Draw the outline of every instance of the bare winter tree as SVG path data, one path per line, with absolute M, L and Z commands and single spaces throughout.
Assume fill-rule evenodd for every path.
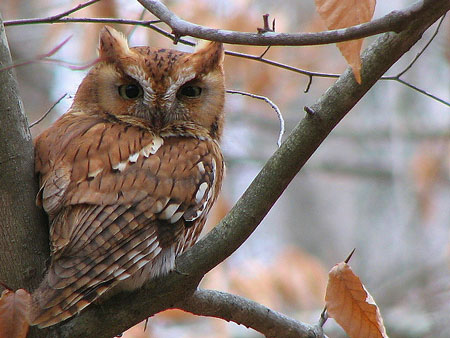
M 172 29 L 171 33 L 163 31 L 153 22 L 98 19 L 99 22 L 111 22 L 142 25 L 156 30 L 176 41 L 182 41 L 183 35 L 233 44 L 299 46 L 332 43 L 381 34 L 362 54 L 362 84 L 357 84 L 350 68 L 310 107 L 305 107 L 306 114 L 269 160 L 241 198 L 219 225 L 176 261 L 178 272 L 148 283 L 145 288 L 134 292 L 119 294 L 98 305 L 93 305 L 71 320 L 44 330 L 31 328 L 29 337 L 110 337 L 159 312 L 175 307 L 202 316 L 213 316 L 248 326 L 269 337 L 323 337 L 321 323 L 312 325 L 299 322 L 239 296 L 197 288 L 204 275 L 233 253 L 252 233 L 294 177 L 332 130 L 396 61 L 421 39 L 423 33 L 450 9 L 449 0 L 421 0 L 407 8 L 393 12 L 375 21 L 346 29 L 318 33 L 300 34 L 284 34 L 263 30 L 258 33 L 245 33 L 212 29 L 186 22 L 167 9 L 160 1 L 140 0 L 141 5 Z M 33 290 L 38 284 L 48 256 L 48 229 L 44 215 L 35 207 L 34 198 L 38 190 L 33 171 L 34 163 L 32 141 L 18 92 L 13 69 L 4 66 L 12 64 L 4 28 L 0 25 L 0 58 L 0 112 L 0 280 L 10 287 Z M 55 22 L 71 22 L 66 16 L 74 11 L 40 21 Z M 8 23 L 8 25 L 34 23 L 22 21 Z M 88 1 L 87 6 L 97 1 Z

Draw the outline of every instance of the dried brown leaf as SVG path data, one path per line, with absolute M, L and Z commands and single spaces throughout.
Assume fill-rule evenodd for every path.
M 320 16 L 325 22 L 329 30 L 330 29 L 337 29 L 344 28 L 368 22 L 372 19 L 375 10 L 376 0 L 315 0 L 317 10 Z M 336 44 L 337 45 L 348 64 L 352 67 L 355 78 L 358 83 L 361 84 L 361 77 L 360 73 L 361 65 L 360 55 L 363 39 L 349 41 Z
M 25 338 L 29 329 L 28 318 L 28 313 L 30 301 L 30 295 L 25 289 L 19 289 L 15 292 L 11 290 L 3 290 L 0 300 L 0 338 Z
M 382 318 L 379 310 L 372 297 L 366 289 L 357 275 L 355 275 L 348 264 L 341 262 L 332 268 L 329 274 L 329 278 L 325 298 L 328 315 L 335 319 L 338 324 L 342 327 L 351 338 L 370 338 L 387 337 Z

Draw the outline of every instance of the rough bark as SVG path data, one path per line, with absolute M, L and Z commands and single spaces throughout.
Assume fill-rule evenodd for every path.
M 44 215 L 35 205 L 35 198 L 38 188 L 34 173 L 34 161 L 32 141 L 19 93 L 17 83 L 13 69 L 0 71 L 0 231 L 0 280 L 12 289 L 25 288 L 29 290 L 34 289 L 40 281 L 45 268 L 45 262 L 49 255 L 48 240 L 48 232 Z M 11 64 L 11 57 L 2 21 L 0 16 L 0 68 Z M 35 337 L 44 337 L 43 333 L 37 333 Z
M 0 204 L 0 280 L 13 289 L 24 287 L 31 288 L 37 286 L 44 270 L 44 264 L 49 254 L 47 229 L 44 215 L 35 205 L 35 198 L 38 188 L 34 173 L 34 159 L 32 141 L 26 117 L 24 113 L 13 68 L 9 70 L 0 71 Z M 0 18 L 0 67 L 11 64 L 11 58 L 3 25 Z
M 298 338 L 318 338 L 323 336 L 323 331 L 321 326 L 317 325 L 307 325 L 268 308 L 260 304 L 240 296 L 230 294 L 218 291 L 198 289 L 179 306 L 180 309 L 197 315 L 220 318 L 250 327 L 263 334 L 267 337 Z

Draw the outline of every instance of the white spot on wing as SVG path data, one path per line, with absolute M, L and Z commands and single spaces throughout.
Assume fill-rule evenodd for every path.
M 162 248 L 158 246 L 158 248 L 157 246 L 154 250 L 154 256 L 157 256 L 162 250 Z
M 139 153 L 135 153 L 131 155 L 130 155 L 128 160 L 129 160 L 130 163 L 134 163 L 137 162 L 139 155 Z
M 138 270 L 139 269 L 141 268 L 149 262 L 149 260 L 146 260 L 144 259 L 140 261 L 137 263 Z
M 141 149 L 140 153 L 145 157 L 147 158 L 149 157 L 152 144 L 150 144 Z
M 213 180 L 215 179 L 216 175 L 216 162 L 214 158 L 213 157 L 211 164 L 212 162 L 212 168 Z
M 205 172 L 205 168 L 203 162 L 199 162 L 197 165 L 197 167 L 198 167 L 201 174 L 204 174 Z
M 113 171 L 114 170 L 118 170 L 122 172 L 126 167 L 127 163 L 128 162 L 119 162 L 119 163 L 112 166 Z
M 142 259 L 145 255 L 143 254 L 139 254 L 135 256 L 132 260 L 133 263 L 135 263 Z
M 163 139 L 157 136 L 156 135 L 152 142 L 151 153 L 151 154 L 155 154 L 158 150 L 163 144 L 164 143 Z
M 174 203 L 169 205 L 160 213 L 159 218 L 165 220 L 170 219 L 174 214 L 177 210 L 180 205 L 181 204 L 179 204 Z
M 211 199 L 213 191 L 211 188 L 208 192 L 208 195 L 206 200 L 204 204 L 205 207 L 207 203 L 210 199 Z
M 118 268 L 113 274 L 114 277 L 117 277 L 126 271 L 126 270 L 122 268 Z
M 203 198 L 208 187 L 208 184 L 205 182 L 203 182 L 199 187 L 196 194 L 195 199 L 196 203 L 199 203 Z
M 131 275 L 129 273 L 125 273 L 117 277 L 117 280 L 123 280 L 129 278 Z
M 150 155 L 151 154 L 155 154 L 163 144 L 165 142 L 164 141 L 161 137 L 157 136 L 155 136 L 152 141 L 153 142 L 149 144 L 142 148 L 140 152 L 144 157 L 148 158 Z
M 152 209 L 152 212 L 155 213 L 160 213 L 167 204 L 168 203 L 168 199 L 163 200 L 159 199 L 161 200 L 156 201 Z
M 103 171 L 103 168 L 101 168 L 97 170 L 92 172 L 88 173 L 88 177 L 90 177 L 94 178 L 100 173 Z
M 127 254 L 127 256 L 128 260 L 132 260 L 136 255 L 138 255 L 139 252 L 137 251 L 133 251 Z
M 184 219 L 187 221 L 193 221 L 195 220 L 202 214 L 203 210 L 204 209 L 192 209 L 188 212 L 184 214 Z
M 148 252 L 152 253 L 152 257 L 155 257 L 160 252 L 161 248 L 159 247 L 159 243 L 158 241 L 147 244 L 149 247 Z M 151 243 L 151 247 L 150 245 Z
M 182 216 L 184 213 L 184 211 L 180 211 L 175 213 L 174 214 L 170 219 L 170 223 L 174 223 L 178 221 Z
M 159 246 L 157 249 L 159 254 L 155 258 L 151 263 L 151 269 L 149 272 L 151 278 L 152 278 L 166 274 L 173 269 L 175 261 L 175 247 L 171 246 L 162 250 Z
M 149 246 L 156 241 L 157 237 L 158 236 L 155 236 L 153 237 L 148 240 L 147 241 L 147 246 Z M 159 242 L 156 242 L 156 246 L 158 243 Z

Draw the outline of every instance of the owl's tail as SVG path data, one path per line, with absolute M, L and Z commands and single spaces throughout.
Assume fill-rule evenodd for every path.
M 35 325 L 41 328 L 47 327 L 63 321 L 72 317 L 94 301 L 110 288 L 110 283 L 106 283 L 98 284 L 90 288 L 85 289 L 81 291 L 70 287 L 60 288 L 55 288 L 56 283 L 52 283 L 52 278 L 54 274 L 51 267 L 50 270 L 39 287 L 32 295 L 32 299 L 29 317 L 30 324 Z

